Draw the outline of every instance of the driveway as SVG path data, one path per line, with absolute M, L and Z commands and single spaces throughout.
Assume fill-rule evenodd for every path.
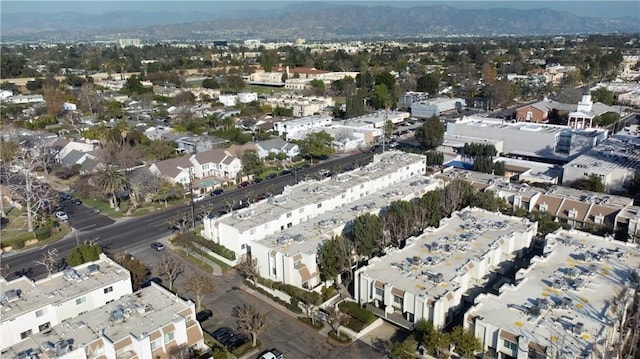
M 383 352 L 362 341 L 356 341 L 352 345 L 344 347 L 329 344 L 326 337 L 299 321 L 294 316 L 250 293 L 248 287 L 243 286 L 241 276 L 233 269 L 224 274 L 212 276 L 216 287 L 215 292 L 205 298 L 203 302 L 203 307 L 212 311 L 213 316 L 201 324 L 205 331 L 211 332 L 219 327 L 226 326 L 235 328 L 234 321 L 231 315 L 233 307 L 244 304 L 250 304 L 267 313 L 270 321 L 270 325 L 266 332 L 258 337 L 262 344 L 261 351 L 275 347 L 282 351 L 286 358 L 294 359 L 299 358 L 364 358 L 371 359 L 386 358 Z M 168 249 L 163 252 L 156 252 L 146 245 L 134 245 L 126 250 L 151 266 L 153 276 L 159 276 L 155 268 L 162 254 L 177 255 Z M 200 269 L 185 261 L 186 270 L 177 279 L 174 285 L 174 290 L 184 297 L 189 298 L 191 293 L 184 293 L 184 284 L 186 278 Z M 259 357 L 257 353 L 248 358 Z

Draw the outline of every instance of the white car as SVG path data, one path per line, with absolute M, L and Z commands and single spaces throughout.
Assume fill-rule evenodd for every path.
M 197 195 L 193 197 L 193 201 L 196 202 L 204 200 L 207 197 L 203 194 L 198 194 L 200 195 Z
M 60 220 L 64 221 L 68 220 L 68 215 L 63 211 L 57 211 L 55 214 L 56 217 Z

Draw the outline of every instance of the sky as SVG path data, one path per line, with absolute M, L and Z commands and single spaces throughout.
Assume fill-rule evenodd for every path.
M 97 14 L 116 11 L 143 11 L 147 12 L 168 11 L 212 11 L 222 9 L 236 10 L 245 9 L 262 9 L 266 10 L 284 7 L 290 4 L 298 4 L 312 0 L 289 1 L 245 0 L 226 1 L 216 0 L 176 1 L 154 0 L 130 1 L 108 0 L 89 0 L 63 1 L 51 0 L 35 1 L 13 0 L 1 0 L 0 5 L 0 12 L 4 14 L 19 12 L 29 12 L 50 13 L 66 11 Z M 542 1 L 500 0 L 488 1 L 484 0 L 416 1 L 381 1 L 352 0 L 348 1 L 332 1 L 338 3 L 371 6 L 382 5 L 386 6 L 403 7 L 438 5 L 447 5 L 453 7 L 468 9 L 477 8 L 514 8 L 519 9 L 542 8 L 549 8 L 554 10 L 567 11 L 581 16 L 600 17 L 618 17 L 629 16 L 640 17 L 640 1 L 594 1 L 586 0 Z

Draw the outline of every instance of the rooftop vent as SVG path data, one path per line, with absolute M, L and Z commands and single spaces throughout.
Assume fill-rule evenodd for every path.
M 65 279 L 72 281 L 76 281 L 81 279 L 75 269 L 71 268 L 68 268 L 63 270 L 63 275 Z
M 323 186 L 318 186 L 310 188 L 308 190 L 309 193 L 319 194 L 320 193 L 324 193 L 326 190 L 327 189 Z
M 305 238 L 304 237 L 302 234 L 298 234 L 294 236 L 293 239 L 296 243 L 299 243 L 304 242 Z
M 291 237 L 287 236 L 282 236 L 277 239 L 277 244 L 282 246 L 290 244 L 293 240 Z
M 59 340 L 55 345 L 55 351 L 57 356 L 62 356 L 72 351 L 72 347 L 67 340 Z
M 549 307 L 549 303 L 548 299 L 544 298 L 539 298 L 538 300 L 538 304 L 537 306 L 542 310 L 548 309 Z
M 275 196 L 269 197 L 268 201 L 269 203 L 278 205 L 286 203 L 287 199 L 287 197 L 282 195 L 278 196 Z
M 247 219 L 252 217 L 255 213 L 255 211 L 253 210 L 247 210 L 245 211 L 239 211 L 234 213 L 233 216 L 234 218 L 239 219 Z
M 562 300 L 562 306 L 565 308 L 569 308 L 572 304 L 573 300 L 571 298 L 567 297 L 563 297 Z
M 584 325 L 582 322 L 578 322 L 574 325 L 573 330 L 573 332 L 576 334 L 582 334 L 584 330 Z
M 86 272 L 87 274 L 91 275 L 99 272 L 99 265 L 95 264 L 91 264 L 87 267 Z
M 18 300 L 19 298 L 19 293 L 17 290 L 13 289 L 5 292 L 4 296 L 5 296 L 7 301 L 9 302 L 13 302 Z

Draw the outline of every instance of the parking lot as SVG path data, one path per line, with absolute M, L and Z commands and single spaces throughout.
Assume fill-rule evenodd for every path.
M 234 321 L 231 316 L 232 310 L 237 305 L 248 304 L 252 305 L 267 313 L 270 320 L 270 324 L 266 332 L 259 336 L 262 345 L 259 351 L 249 358 L 258 358 L 260 353 L 267 349 L 276 348 L 283 352 L 285 357 L 289 359 L 302 358 L 365 358 L 370 359 L 385 358 L 384 352 L 362 341 L 356 341 L 350 346 L 335 346 L 327 342 L 327 338 L 287 313 L 241 288 L 242 280 L 237 272 L 231 270 L 224 274 L 213 276 L 216 288 L 214 293 L 206 297 L 203 303 L 204 308 L 212 311 L 213 316 L 202 323 L 203 329 L 210 333 L 216 329 L 223 326 L 235 328 Z M 126 250 L 154 268 L 163 254 L 174 255 L 169 249 L 162 251 L 155 251 L 147 245 L 133 245 Z M 174 289 L 183 296 L 188 298 L 191 294 L 183 292 L 185 279 L 199 269 L 187 262 L 185 272 L 179 276 L 174 284 Z M 152 269 L 153 276 L 158 276 L 156 270 Z

